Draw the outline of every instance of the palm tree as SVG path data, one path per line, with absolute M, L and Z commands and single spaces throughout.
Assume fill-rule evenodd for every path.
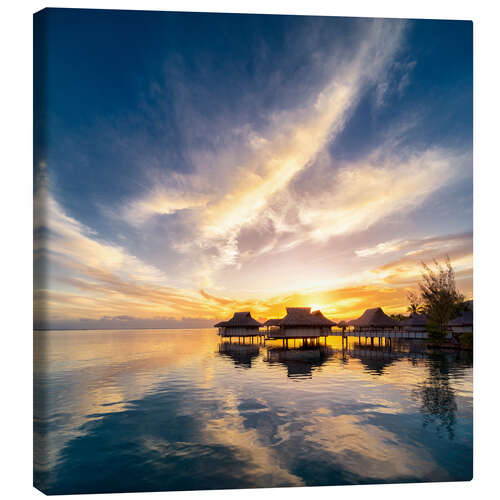
M 421 300 L 417 293 L 413 292 L 408 292 L 407 296 L 409 303 L 407 310 L 410 314 L 411 315 L 417 314 L 421 314 L 425 312 L 424 306 L 422 305 Z
M 390 317 L 395 320 L 398 321 L 402 321 L 406 319 L 406 317 L 402 314 L 390 314 Z
M 418 304 L 410 304 L 407 309 L 407 312 L 411 313 L 409 314 L 411 315 L 416 314 L 420 314 L 424 313 L 424 309 L 422 305 Z

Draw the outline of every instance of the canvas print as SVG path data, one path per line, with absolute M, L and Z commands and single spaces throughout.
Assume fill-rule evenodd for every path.
M 34 16 L 34 486 L 46 494 L 67 494 L 465 481 L 473 477 L 472 96 L 472 23 L 468 21 L 70 9 L 44 9 Z

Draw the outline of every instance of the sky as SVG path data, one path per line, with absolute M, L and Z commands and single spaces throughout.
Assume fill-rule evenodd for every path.
M 35 15 L 34 62 L 34 190 L 35 328 L 203 328 L 244 309 L 260 319 L 284 316 L 286 306 L 318 307 L 331 319 L 358 317 L 368 307 L 381 307 L 388 313 L 405 312 L 408 291 L 416 289 L 424 263 L 449 256 L 456 273 L 457 285 L 468 299 L 472 296 L 472 22 L 448 21 L 60 9 L 46 9 Z

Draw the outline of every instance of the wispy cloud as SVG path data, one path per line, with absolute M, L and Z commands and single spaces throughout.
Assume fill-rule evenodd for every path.
M 395 239 L 390 241 L 384 242 L 378 244 L 374 247 L 357 250 L 355 250 L 356 255 L 360 257 L 367 257 L 375 255 L 391 253 L 396 251 L 402 248 L 402 246 L 406 245 L 405 241 L 399 239 Z
M 334 235 L 351 233 L 364 230 L 389 215 L 399 215 L 414 208 L 420 204 L 431 194 L 445 185 L 450 179 L 453 172 L 452 165 L 454 160 L 453 153 L 435 150 L 416 154 L 406 158 L 384 152 L 383 156 L 377 151 L 364 160 L 355 164 L 351 163 L 338 169 L 335 175 L 323 179 L 319 189 L 303 199 L 299 198 L 300 192 L 292 192 L 299 206 L 298 217 L 302 225 L 308 228 L 307 236 L 319 240 L 324 240 Z M 321 182 L 323 172 L 311 181 Z
M 198 151 L 191 154 L 196 168 L 192 173 L 158 179 L 148 195 L 129 202 L 122 213 L 133 223 L 144 221 L 149 216 L 174 213 L 188 208 L 193 210 L 191 216 L 185 214 L 194 229 L 186 235 L 186 241 L 178 241 L 177 250 L 186 252 L 201 251 L 197 258 L 209 260 L 202 268 L 212 270 L 224 266 L 237 264 L 239 259 L 238 234 L 242 229 L 262 220 L 268 212 L 276 213 L 276 200 L 298 174 L 310 168 L 324 149 L 342 130 L 346 121 L 355 108 L 364 91 L 382 75 L 399 49 L 405 27 L 404 23 L 392 24 L 390 31 L 383 21 L 374 21 L 353 58 L 347 61 L 336 61 L 330 80 L 314 98 L 306 103 L 297 103 L 296 109 L 273 113 L 268 117 L 266 129 L 258 131 L 248 127 L 241 128 L 246 144 L 241 150 L 226 149 L 215 153 Z M 338 174 L 342 187 L 355 189 L 346 170 Z M 319 208 L 314 205 L 300 214 L 305 223 L 314 217 Z M 285 217 L 275 217 L 273 221 L 278 230 L 286 230 Z
M 257 130 L 246 124 L 237 129 L 238 146 L 207 151 L 197 150 L 189 152 L 194 168 L 191 172 L 153 175 L 151 189 L 139 198 L 130 200 L 120 211 L 125 220 L 140 227 L 154 216 L 175 215 L 176 229 L 172 247 L 183 259 L 182 272 L 202 288 L 215 286 L 213 275 L 223 268 L 240 269 L 245 262 L 267 253 L 289 251 L 306 242 L 324 242 L 333 237 L 363 231 L 388 217 L 400 218 L 423 203 L 433 194 L 463 176 L 464 167 L 470 159 L 467 155 L 436 147 L 417 150 L 401 146 L 401 137 L 392 135 L 360 160 L 339 162 L 330 148 L 367 90 L 376 83 L 387 79 L 401 81 L 414 69 L 415 61 L 394 63 L 404 37 L 405 23 L 392 24 L 391 29 L 382 21 L 374 21 L 350 60 L 336 60 L 330 80 L 317 94 L 295 108 L 268 114 L 265 128 Z M 412 125 L 400 124 L 400 136 L 415 124 L 412 116 Z
M 178 316 L 194 313 L 199 317 L 212 318 L 219 312 L 210 301 L 205 300 L 198 292 L 175 288 L 169 284 L 169 278 L 165 273 L 155 267 L 145 263 L 119 246 L 101 240 L 95 232 L 67 214 L 49 192 L 47 179 L 42 171 L 35 197 L 35 212 L 39 215 L 35 223 L 35 258 L 37 262 L 43 261 L 48 280 L 39 283 L 35 291 L 35 322 L 40 325 L 49 320 L 87 318 L 92 321 L 109 322 L 109 318 L 102 316 L 112 314 L 115 320 L 132 314 L 151 319 L 165 320 L 167 315 Z
M 448 251 L 452 251 L 458 247 L 463 249 L 464 245 L 467 250 L 471 250 L 472 238 L 472 233 L 462 233 L 456 235 L 442 236 L 411 239 L 396 239 L 379 243 L 373 247 L 355 250 L 355 254 L 360 257 L 368 257 L 392 253 L 399 251 L 404 251 L 406 256 L 424 256 L 430 252 L 437 251 L 444 253 Z

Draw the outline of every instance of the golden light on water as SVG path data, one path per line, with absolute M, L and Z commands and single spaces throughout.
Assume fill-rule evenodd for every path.
M 142 425 L 159 419 L 159 428 L 170 422 L 169 432 L 177 432 L 176 423 L 184 421 L 186 415 L 196 416 L 200 432 L 197 436 L 203 443 L 237 449 L 257 484 L 269 485 L 269 473 L 273 470 L 275 484 L 297 485 L 302 482 L 285 461 L 281 461 L 282 446 L 268 446 L 269 439 L 276 439 L 297 451 L 297 442 L 306 447 L 312 442 L 316 451 L 337 459 L 334 464 L 350 472 L 390 481 L 413 473 L 421 477 L 439 473 L 441 465 L 425 452 L 420 439 L 417 446 L 405 439 L 405 432 L 393 430 L 394 418 L 399 415 L 403 418 L 398 429 L 407 425 L 410 430 L 435 442 L 432 422 L 424 433 L 421 427 L 422 412 L 435 412 L 436 397 L 442 397 L 443 411 L 454 411 L 466 424 L 472 417 L 472 408 L 464 402 L 472 395 L 472 368 L 467 365 L 456 366 L 461 376 L 432 378 L 428 360 L 401 345 L 393 355 L 384 347 L 351 337 L 344 351 L 340 337 L 330 337 L 313 348 L 298 340 L 290 343 L 290 349 L 284 349 L 280 340 L 256 344 L 231 342 L 218 339 L 213 329 L 198 333 L 187 330 L 139 331 L 97 331 L 35 333 L 35 370 L 52 375 L 42 379 L 54 382 L 60 372 L 72 381 L 67 390 L 61 393 L 67 418 L 51 438 L 50 467 L 58 463 L 74 438 L 84 439 L 86 432 L 93 432 L 101 424 L 126 414 L 127 422 L 143 404 L 145 411 L 139 411 L 140 424 L 133 430 L 159 452 L 159 463 L 163 463 L 173 444 L 164 440 L 164 434 L 156 435 L 154 425 Z M 432 408 L 421 407 L 427 383 L 433 395 Z M 170 397 L 177 397 L 188 386 L 190 395 L 172 405 Z M 274 413 L 277 428 L 269 422 L 268 412 Z M 455 398 L 458 409 L 448 403 L 450 397 Z M 269 424 L 247 425 L 253 419 L 260 422 Z M 192 451 L 199 460 L 199 447 Z M 172 418 L 178 413 L 182 418 Z

